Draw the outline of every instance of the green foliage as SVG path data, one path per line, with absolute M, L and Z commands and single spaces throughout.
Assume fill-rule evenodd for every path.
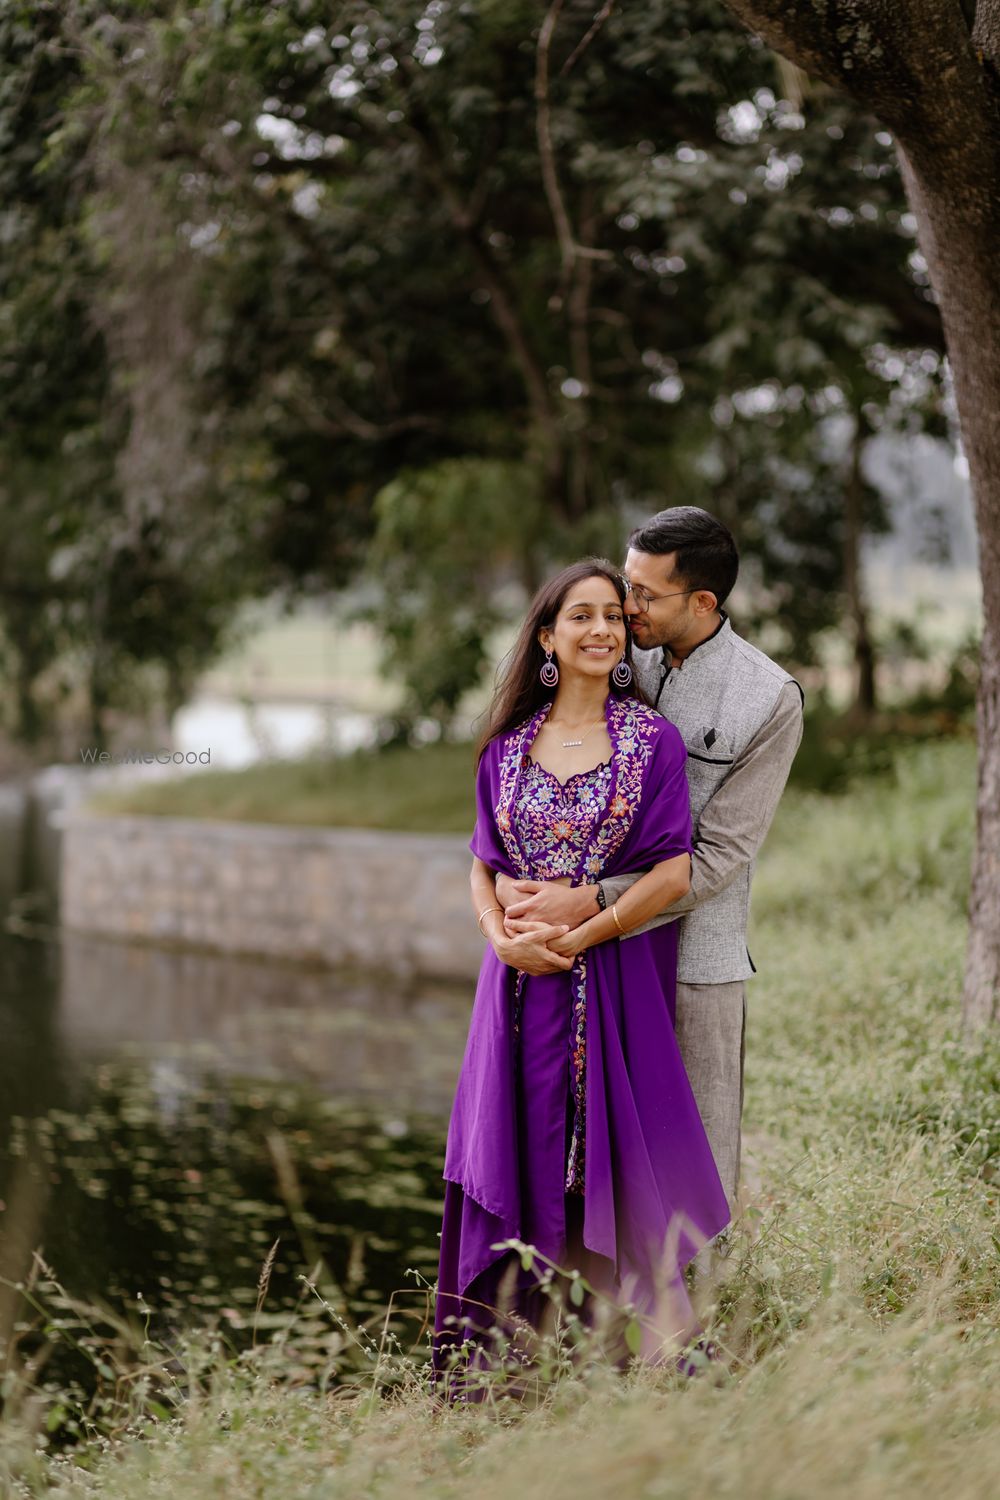
M 761 899 L 772 919 L 780 912 L 783 922 L 809 929 L 831 910 L 831 889 L 839 888 L 846 921 L 875 935 L 890 920 L 911 912 L 934 894 L 944 917 L 958 919 L 965 913 L 972 847 L 971 807 L 975 790 L 976 758 L 972 739 L 929 740 L 899 744 L 873 776 L 862 762 L 853 778 L 836 798 L 824 798 L 811 790 L 785 796 L 781 811 L 783 836 L 754 883 L 755 902 Z
M 374 503 L 375 529 L 369 564 L 379 590 L 371 615 L 387 646 L 386 663 L 391 673 L 406 682 L 409 696 L 403 707 L 403 722 L 425 716 L 447 725 L 466 689 L 483 675 L 489 636 L 502 618 L 500 590 L 504 582 L 518 577 L 533 549 L 543 550 L 544 513 L 532 470 L 523 464 L 455 459 L 412 472 L 407 470 L 381 490 Z
M 971 721 L 975 708 L 980 672 L 980 636 L 975 631 L 959 643 L 947 665 L 947 675 L 944 685 L 939 691 L 917 694 L 907 706 L 916 714 L 941 714 L 947 716 L 963 717 Z
M 8 671 L 18 690 L 4 706 L 8 729 L 29 741 L 43 733 L 66 693 L 83 693 L 95 741 L 103 743 L 107 710 L 141 703 L 154 665 L 160 672 L 159 694 L 171 709 L 183 699 L 195 673 L 218 651 L 238 600 L 262 586 L 260 567 L 246 551 L 246 530 L 254 515 L 239 475 L 222 464 L 192 412 L 196 397 L 185 362 L 191 346 L 186 270 L 168 248 L 175 229 L 166 221 L 157 173 L 141 175 L 142 133 L 107 80 L 122 61 L 103 7 L 78 0 L 71 7 L 8 5 L 0 16 L 0 133 L 15 143 L 0 165 L 6 224 L 0 254 L 0 625 Z M 157 128 L 149 99 L 144 118 Z
M 894 746 L 884 732 L 858 733 L 825 704 L 821 704 L 806 715 L 802 740 L 790 773 L 790 785 L 830 794 L 846 793 L 859 776 L 891 775 L 894 763 Z
M 26 693 L 69 629 L 90 663 L 95 711 L 124 695 L 134 665 L 157 661 L 178 685 L 210 656 L 238 599 L 274 590 L 319 591 L 355 578 L 377 526 L 373 588 L 382 586 L 388 556 L 384 493 L 433 495 L 429 525 L 477 596 L 483 620 L 445 611 L 428 544 L 394 559 L 394 576 L 420 555 L 419 586 L 375 607 L 392 625 L 390 660 L 408 683 L 408 710 L 447 717 L 483 665 L 483 631 L 548 564 L 620 541 L 623 515 L 684 499 L 718 510 L 739 532 L 755 611 L 784 631 L 786 652 L 807 660 L 817 631 L 839 621 L 851 435 L 940 425 L 941 327 L 914 244 L 891 139 L 818 86 L 795 80 L 737 27 L 718 0 L 613 7 L 591 36 L 593 5 L 575 0 L 560 9 L 548 60 L 549 89 L 536 99 L 540 11 L 530 3 L 427 7 L 412 0 L 347 0 L 334 19 L 320 0 L 158 0 L 113 7 L 77 0 L 65 6 L 9 4 L 0 17 L 0 137 L 17 142 L 0 167 L 6 226 L 0 250 L 0 388 L 6 513 L 28 498 L 31 588 L 52 604 L 38 641 L 16 605 L 6 619 L 11 652 L 20 652 Z M 0 598 L 16 595 L 17 526 L 0 518 Z M 474 566 L 454 524 L 456 507 L 502 559 Z M 503 473 L 518 477 L 499 517 L 487 513 Z M 877 496 L 866 493 L 862 523 L 885 525 Z
M 878 717 L 866 730 L 857 729 L 851 719 L 821 701 L 806 713 L 803 737 L 790 773 L 790 785 L 831 794 L 849 794 L 858 780 L 885 777 L 891 783 L 898 772 L 901 751 L 919 746 L 961 739 L 971 743 L 974 733 L 974 698 L 948 692 L 922 695 Z

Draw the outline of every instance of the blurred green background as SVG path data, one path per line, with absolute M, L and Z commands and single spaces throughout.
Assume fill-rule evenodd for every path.
M 0 14 L 0 634 L 4 757 L 12 765 L 78 757 L 80 746 L 213 745 L 212 765 L 467 735 L 525 598 L 549 570 L 594 550 L 619 559 L 629 526 L 669 503 L 701 503 L 734 528 L 744 560 L 733 621 L 804 680 L 811 708 L 868 735 L 902 732 L 891 712 L 942 713 L 951 728 L 972 702 L 978 591 L 965 465 L 957 446 L 940 322 L 903 193 L 892 137 L 875 122 L 747 37 L 716 0 L 672 0 L 612 9 L 592 35 L 592 6 L 567 2 L 545 54 L 536 47 L 538 8 L 529 3 L 325 5 L 244 0 L 106 5 L 77 0 L 65 5 L 6 4 Z

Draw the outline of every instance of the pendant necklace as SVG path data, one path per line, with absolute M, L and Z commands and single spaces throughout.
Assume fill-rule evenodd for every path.
M 586 737 L 600 724 L 606 722 L 603 718 L 594 722 L 582 737 L 578 739 L 573 739 L 560 742 L 563 748 L 577 747 L 583 744 Z

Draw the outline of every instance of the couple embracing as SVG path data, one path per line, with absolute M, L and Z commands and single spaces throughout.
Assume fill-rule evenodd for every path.
M 729 529 L 700 508 L 676 507 L 660 513 L 630 535 L 624 575 L 600 559 L 573 564 L 543 586 L 533 602 L 495 696 L 480 750 L 471 885 L 474 914 L 487 941 L 448 1135 L 435 1342 L 439 1368 L 460 1352 L 474 1361 L 496 1333 L 545 1325 L 552 1301 L 542 1282 L 547 1264 L 577 1271 L 613 1304 L 635 1308 L 645 1358 L 662 1359 L 697 1332 L 681 1272 L 725 1228 L 735 1207 L 739 1174 L 746 980 L 753 971 L 745 934 L 753 867 L 803 731 L 801 692 L 789 674 L 734 632 L 723 606 L 736 580 L 739 556 Z M 534 1258 L 500 1247 L 512 1238 L 536 1247 Z

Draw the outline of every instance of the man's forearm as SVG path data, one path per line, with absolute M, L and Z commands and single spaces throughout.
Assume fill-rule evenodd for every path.
M 687 893 L 666 909 L 629 932 L 628 937 L 680 919 L 702 902 L 720 893 L 732 880 L 743 866 L 741 862 L 722 858 L 717 857 L 720 851 L 704 849 L 696 843 L 692 853 L 691 882 Z M 605 878 L 600 882 L 609 908 L 640 877 L 643 871 Z
M 774 713 L 750 743 L 701 814 L 692 859 L 690 888 L 687 894 L 662 913 L 632 931 L 629 936 L 682 917 L 719 894 L 753 861 L 766 836 L 802 735 L 801 701 L 797 687 L 789 683 L 783 690 Z M 633 873 L 609 878 L 601 882 L 609 906 L 639 877 Z
M 628 937 L 646 931 L 675 920 L 682 916 L 696 904 L 690 887 L 688 892 L 668 908 L 648 920 L 628 933 Z M 642 877 L 644 872 L 640 871 L 603 878 L 600 883 L 608 908 L 622 897 L 627 890 Z M 692 881 L 693 883 L 697 850 L 692 855 Z

